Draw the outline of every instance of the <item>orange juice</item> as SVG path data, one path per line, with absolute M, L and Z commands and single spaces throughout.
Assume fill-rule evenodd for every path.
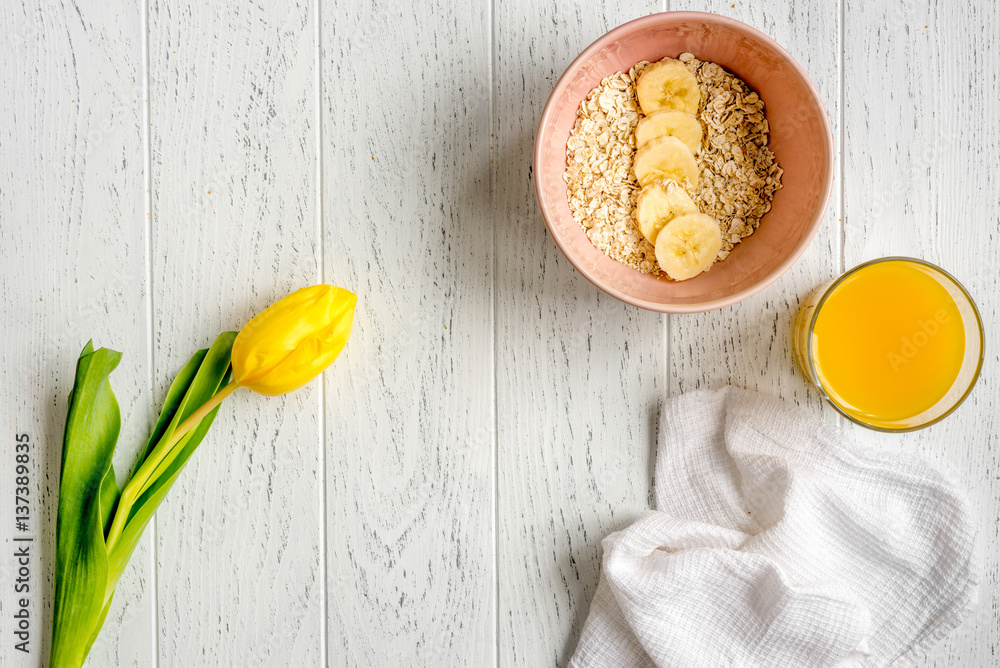
M 893 259 L 864 266 L 848 275 L 826 295 L 814 319 L 808 352 L 818 381 L 828 396 L 841 410 L 865 423 L 877 426 L 918 416 L 933 407 L 946 396 L 958 377 L 966 355 L 965 327 L 962 315 L 951 292 L 924 265 L 901 259 Z

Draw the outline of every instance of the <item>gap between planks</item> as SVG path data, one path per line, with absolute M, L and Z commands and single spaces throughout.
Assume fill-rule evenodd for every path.
M 143 97 L 142 106 L 142 134 L 144 181 L 144 204 L 145 214 L 143 224 L 146 237 L 145 258 L 146 283 L 145 288 L 145 308 L 147 356 L 147 378 L 150 413 L 150 430 L 156 419 L 154 390 L 155 386 L 155 364 L 153 322 L 153 285 L 152 262 L 153 254 L 151 172 L 151 130 L 149 31 L 149 0 L 143 0 L 140 21 L 141 89 Z M 159 668 L 158 588 L 157 555 L 157 518 L 155 513 L 149 527 L 150 557 L 150 620 L 152 667 Z

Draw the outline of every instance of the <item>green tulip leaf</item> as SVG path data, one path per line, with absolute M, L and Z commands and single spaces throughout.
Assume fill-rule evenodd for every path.
M 90 651 L 102 628 L 112 603 L 112 596 L 108 596 L 105 604 L 91 635 L 87 643 L 83 653 L 84 658 L 89 655 Z M 55 668 L 57 664 L 52 663 L 52 668 Z
M 50 666 L 73 667 L 83 665 L 90 643 L 104 619 L 108 564 L 104 530 L 111 513 L 110 505 L 118 493 L 111 464 L 120 428 L 120 410 L 108 378 L 121 359 L 121 353 L 104 348 L 95 350 L 89 341 L 78 360 L 74 385 L 71 393 L 64 438 L 57 522 L 53 639 L 50 657 Z
M 102 516 L 101 520 L 105 536 L 116 507 L 120 495 L 120 491 L 117 484 L 116 475 L 112 464 L 109 469 L 103 480 L 100 488 Z
M 178 425 L 205 403 L 230 380 L 230 353 L 236 332 L 223 332 L 209 349 L 198 351 L 180 373 L 168 392 L 168 398 L 152 435 L 159 438 L 155 443 L 151 437 L 144 453 L 144 460 L 160 442 L 170 438 Z M 109 598 L 145 528 L 182 469 L 207 433 L 219 411 L 217 406 L 176 444 L 152 473 L 148 481 L 144 483 L 145 488 L 129 509 L 121 509 L 127 513 L 124 529 L 109 554 Z
M 62 471 L 57 524 L 56 588 L 50 665 L 56 668 L 81 668 L 110 610 L 115 588 L 148 523 L 180 473 L 206 435 L 219 411 L 218 402 L 236 387 L 220 392 L 231 380 L 231 351 L 236 332 L 222 332 L 210 348 L 197 351 L 178 374 L 168 390 L 160 416 L 139 458 L 134 476 L 124 488 L 119 488 L 112 462 L 120 427 L 120 412 L 108 378 L 121 359 L 121 354 L 104 348 L 95 351 L 89 342 L 78 360 L 75 382 L 70 395 L 61 467 Z M 186 433 L 174 435 L 179 427 L 192 415 L 192 424 L 183 426 Z
M 196 352 L 181 370 L 175 378 L 169 389 L 162 409 L 152 433 L 138 459 L 137 467 L 144 461 L 155 446 L 165 435 L 168 428 L 176 427 L 177 423 L 174 419 L 178 407 L 185 396 L 209 349 L 201 349 Z

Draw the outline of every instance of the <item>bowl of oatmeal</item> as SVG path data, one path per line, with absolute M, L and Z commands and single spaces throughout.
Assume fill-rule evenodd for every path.
M 534 160 L 536 193 L 547 227 L 562 252 L 587 279 L 614 297 L 644 309 L 674 313 L 700 312 L 731 305 L 767 287 L 799 258 L 820 227 L 832 189 L 834 154 L 831 126 L 819 95 L 801 66 L 769 36 L 730 18 L 697 12 L 667 12 L 637 19 L 612 30 L 586 49 L 559 79 L 543 111 L 536 137 Z M 705 219 L 718 225 L 713 239 L 704 236 Z M 678 261 L 695 270 L 678 270 Z

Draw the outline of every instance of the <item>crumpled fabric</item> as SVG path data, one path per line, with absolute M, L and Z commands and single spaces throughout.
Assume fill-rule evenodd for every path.
M 975 529 L 964 494 L 918 456 L 866 452 L 804 411 L 772 398 L 731 387 L 720 390 L 691 392 L 671 400 L 663 407 L 655 474 L 655 511 L 647 512 L 626 529 L 606 537 L 601 578 L 570 668 L 722 667 L 763 667 L 904 666 L 960 624 L 976 605 L 979 566 L 975 546 Z

